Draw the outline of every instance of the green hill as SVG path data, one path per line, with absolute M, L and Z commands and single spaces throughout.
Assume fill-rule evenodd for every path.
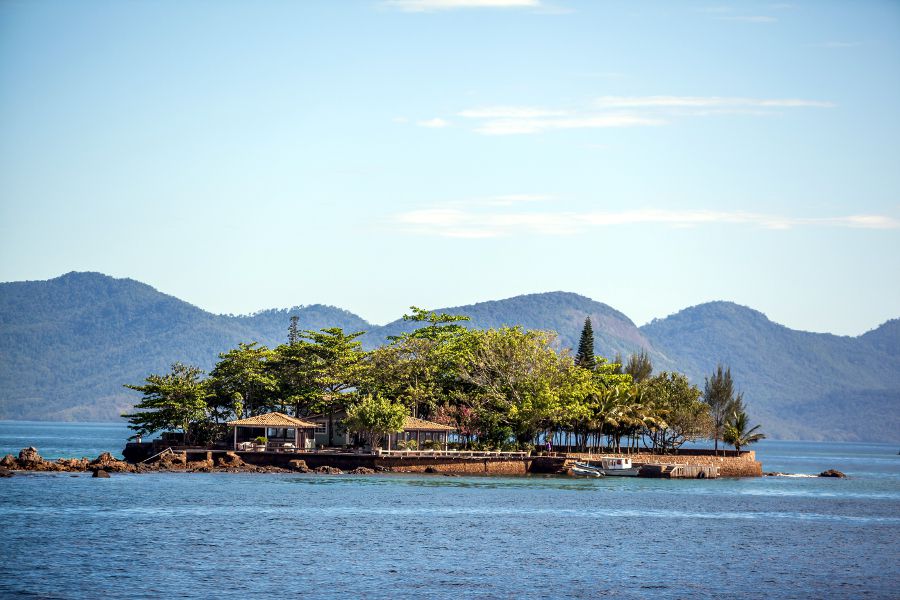
M 470 327 L 513 325 L 559 332 L 559 347 L 575 347 L 586 315 L 593 319 L 596 353 L 610 357 L 647 348 L 657 369 L 680 369 L 702 388 L 703 379 L 720 361 L 730 366 L 738 387 L 744 391 L 751 415 L 773 438 L 900 441 L 900 320 L 893 320 L 857 338 L 795 331 L 772 322 L 757 311 L 731 303 L 715 302 L 693 307 L 638 328 L 627 316 L 607 305 L 573 293 L 551 292 L 436 310 L 471 316 Z M 271 346 L 284 342 L 290 317 L 296 313 L 304 330 L 337 326 L 349 331 L 368 330 L 362 341 L 370 348 L 413 326 L 400 320 L 378 327 L 347 311 L 324 305 L 299 306 L 291 309 L 269 310 L 246 316 L 215 315 L 131 279 L 115 279 L 98 273 L 72 273 L 50 280 L 0 284 L 0 418 L 48 420 L 113 420 L 137 400 L 136 394 L 123 388 L 122 383 L 139 383 L 148 373 L 164 371 L 176 359 L 210 369 L 218 354 L 241 342 L 256 341 Z
M 897 351 L 900 332 L 895 319 L 858 338 L 797 331 L 772 322 L 758 311 L 728 302 L 712 302 L 683 310 L 667 318 L 655 321 L 640 328 L 659 351 L 674 359 L 679 368 L 699 385 L 719 362 L 730 365 L 737 387 L 745 392 L 750 414 L 764 425 L 769 435 L 784 438 L 846 440 L 900 440 L 900 355 Z

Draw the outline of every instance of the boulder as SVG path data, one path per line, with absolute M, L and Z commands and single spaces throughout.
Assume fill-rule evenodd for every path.
M 119 462 L 118 459 L 114 458 L 109 452 L 104 452 L 98 456 L 99 457 L 90 463 L 93 465 L 104 465 L 112 463 Z
M 342 470 L 338 468 L 330 466 L 321 466 L 315 469 L 315 473 L 326 474 L 332 474 L 336 475 L 339 474 L 343 474 Z
M 365 467 L 360 466 L 348 472 L 348 474 L 359 475 L 370 475 L 375 473 L 376 471 L 372 469 Z
M 288 461 L 288 465 L 291 470 L 302 473 L 308 473 L 312 470 L 308 466 L 304 460 L 297 459 Z
M 829 469 L 819 474 L 819 477 L 828 477 L 841 478 L 845 478 L 846 476 L 845 474 L 839 471 L 833 469 Z
M 57 464 L 62 471 L 85 471 L 89 469 L 90 464 L 87 458 L 78 459 L 74 458 L 66 459 L 68 458 L 61 458 L 57 460 Z
M 110 478 L 110 473 L 105 470 L 101 469 L 97 468 L 99 469 L 95 469 L 94 468 L 92 477 L 97 478 Z
M 440 471 L 436 469 L 436 468 L 432 466 L 429 466 L 425 468 L 424 472 L 426 473 L 433 474 L 440 473 Z
M 391 470 L 390 469 L 381 465 L 375 465 L 374 468 L 375 471 L 381 473 L 388 472 Z
M 0 461 L 0 468 L 13 469 L 18 467 L 15 457 L 11 454 L 6 454 Z
M 15 474 L 13 472 L 5 468 L 0 467 L 0 478 L 6 478 L 11 477 Z
M 134 466 L 124 461 L 121 461 L 115 458 L 108 452 L 104 452 L 96 459 L 90 462 L 89 466 L 96 469 L 98 468 L 110 472 L 133 472 L 136 470 Z
M 179 453 L 168 453 L 162 454 L 159 458 L 158 464 L 160 469 L 164 469 L 183 468 L 187 463 L 186 453 L 181 452 Z
M 33 468 L 33 466 L 44 462 L 43 459 L 38 452 L 36 448 L 32 447 L 28 447 L 21 450 L 18 457 L 18 464 L 24 468 Z
M 227 452 L 223 454 L 216 455 L 216 466 L 223 468 L 236 468 L 245 466 L 244 462 L 235 452 Z

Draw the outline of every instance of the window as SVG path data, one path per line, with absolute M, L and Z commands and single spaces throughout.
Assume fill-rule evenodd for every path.
M 318 422 L 320 423 L 316 423 L 315 432 L 317 434 L 327 434 L 327 423 L 325 422 Z

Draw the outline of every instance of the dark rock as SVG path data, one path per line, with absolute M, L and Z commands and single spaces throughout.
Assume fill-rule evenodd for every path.
M 28 447 L 21 450 L 18 457 L 18 461 L 19 465 L 28 468 L 34 465 L 45 462 L 38 452 L 36 448 L 32 447 Z
M 424 472 L 427 473 L 433 474 L 440 473 L 436 468 L 432 466 L 429 466 L 425 468 Z
M 224 454 L 217 455 L 216 460 L 216 466 L 226 468 L 236 468 L 245 466 L 246 463 L 234 452 L 227 452 Z
M 381 473 L 388 472 L 390 469 L 381 465 L 375 465 L 374 468 L 375 471 Z
M 99 457 L 90 463 L 93 465 L 103 465 L 113 463 L 119 461 L 112 456 L 109 452 L 103 452 Z
M 293 471 L 303 473 L 308 473 L 312 470 L 308 466 L 304 460 L 297 459 L 288 461 L 289 468 Z
M 18 466 L 17 462 L 15 458 L 12 454 L 6 454 L 0 461 L 0 468 L 11 469 L 15 468 Z
M 460 475 L 452 473 L 443 473 L 443 476 L 448 477 L 460 477 Z
M 63 458 L 57 460 L 57 464 L 60 470 L 69 471 L 86 471 L 89 467 L 89 462 L 86 458 L 79 459 L 73 458 L 69 459 Z
M 92 477 L 97 478 L 110 478 L 110 474 L 106 470 L 100 469 L 94 469 Z
M 11 477 L 15 474 L 13 472 L 5 468 L 0 468 L 0 478 L 6 478 Z
M 315 473 L 326 474 L 332 474 L 334 475 L 343 474 L 343 471 L 340 469 L 335 467 L 324 465 L 326 466 L 321 466 L 315 469 Z
M 358 475 L 368 475 L 375 474 L 376 470 L 365 467 L 360 466 L 348 472 L 349 474 Z
M 819 477 L 829 477 L 842 478 L 846 478 L 845 474 L 839 471 L 833 469 L 829 469 L 819 474 Z

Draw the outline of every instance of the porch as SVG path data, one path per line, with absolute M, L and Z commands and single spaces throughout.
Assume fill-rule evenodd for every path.
M 233 429 L 232 438 L 233 442 L 232 449 L 238 451 L 275 452 L 288 452 L 309 451 L 315 448 L 314 434 L 316 425 L 278 412 L 274 412 L 229 422 L 227 426 Z M 266 443 L 260 443 L 259 438 L 264 438 Z

